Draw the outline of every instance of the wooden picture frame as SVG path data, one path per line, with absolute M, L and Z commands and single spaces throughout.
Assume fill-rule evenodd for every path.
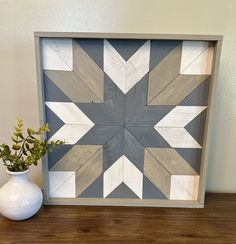
M 60 197 L 59 195 L 56 197 L 50 197 L 49 190 L 49 166 L 48 157 L 43 158 L 43 182 L 44 204 L 60 205 L 102 205 L 125 206 L 139 206 L 162 207 L 183 207 L 200 208 L 204 206 L 205 189 L 207 165 L 209 158 L 209 152 L 210 136 L 213 118 L 212 111 L 214 104 L 214 98 L 216 90 L 217 77 L 218 73 L 221 48 L 223 37 L 214 35 L 192 35 L 170 34 L 138 34 L 104 33 L 96 33 L 44 32 L 35 32 L 36 65 L 37 67 L 38 95 L 40 118 L 40 124 L 46 124 L 46 115 L 44 102 L 45 98 L 44 75 L 43 62 L 51 62 L 49 61 L 43 61 L 44 57 L 43 58 L 42 46 L 43 40 L 62 40 L 73 39 L 86 41 L 87 40 L 102 40 L 104 44 L 104 40 L 126 40 L 163 41 L 179 41 L 183 43 L 195 42 L 200 44 L 204 42 L 210 43 L 213 55 L 211 67 L 211 74 L 209 74 L 209 87 L 207 108 L 203 142 L 202 146 L 201 161 L 199 172 L 198 190 L 196 199 L 191 200 L 182 199 L 178 199 L 178 196 L 171 199 L 152 199 L 147 198 L 143 199 L 137 198 L 125 198 L 113 197 L 109 198 L 103 197 L 93 197 L 89 198 L 85 197 L 81 198 L 77 197 Z M 176 148 L 171 146 L 170 146 L 170 148 Z

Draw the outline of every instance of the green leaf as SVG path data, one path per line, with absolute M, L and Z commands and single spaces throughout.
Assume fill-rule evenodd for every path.
M 29 128 L 27 130 L 28 135 L 30 136 L 36 133 L 33 129 Z
M 27 153 L 24 147 L 22 147 L 22 151 L 25 156 L 27 156 Z
M 17 141 L 14 137 L 11 137 L 12 141 L 16 143 L 18 143 L 18 139 Z
M 30 148 L 29 144 L 27 142 L 25 145 L 27 150 L 31 149 Z
M 15 136 L 19 136 L 21 134 L 19 132 L 15 132 L 13 133 Z
M 29 138 L 25 140 L 27 141 L 27 142 L 31 144 L 35 142 L 35 140 Z
M 13 148 L 11 149 L 18 150 L 21 148 L 20 145 L 16 144 L 13 144 L 12 147 Z
M 19 137 L 22 139 L 25 139 L 22 133 L 19 133 Z

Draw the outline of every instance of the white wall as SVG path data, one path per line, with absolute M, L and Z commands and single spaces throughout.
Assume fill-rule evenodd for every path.
M 236 0 L 230 0 L 225 1 L 219 0 L 147 0 L 143 1 L 133 0 L 36 0 L 0 0 L 0 105 L 0 142 L 9 142 L 9 135 L 12 131 L 18 117 L 23 118 L 27 127 L 38 127 L 38 113 L 33 31 L 53 31 L 124 32 L 149 33 L 173 33 L 196 34 L 223 34 L 224 38 L 219 78 L 214 115 L 213 131 L 211 139 L 210 156 L 207 184 L 207 190 L 217 192 L 236 192 L 236 13 Z M 37 183 L 41 185 L 41 166 L 31 169 L 30 177 Z M 7 175 L 1 165 L 0 170 L 0 186 L 7 180 Z

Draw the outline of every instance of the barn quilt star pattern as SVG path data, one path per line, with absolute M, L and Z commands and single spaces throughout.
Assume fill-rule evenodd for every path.
M 198 196 L 198 191 L 201 155 L 208 96 L 209 80 L 211 73 L 213 47 L 210 42 L 202 41 L 103 39 L 56 39 L 44 38 L 42 44 L 45 109 L 46 119 L 52 129 L 48 134 L 48 140 L 65 139 L 65 144 L 55 150 L 48 156 L 49 174 L 49 193 L 51 198 L 81 198 L 158 199 L 181 200 L 196 200 Z

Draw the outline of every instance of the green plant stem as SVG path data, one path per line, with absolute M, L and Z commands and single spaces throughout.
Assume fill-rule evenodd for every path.
M 22 144 L 21 148 L 17 156 L 19 157 L 17 158 L 21 158 L 23 155 L 23 148 L 26 142 L 26 140 L 31 136 L 27 136 L 24 140 Z

